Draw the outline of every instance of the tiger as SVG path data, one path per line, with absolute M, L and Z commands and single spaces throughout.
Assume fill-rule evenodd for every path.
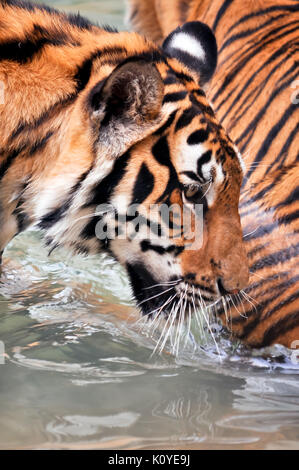
M 299 167 L 299 135 L 298 57 L 299 5 L 298 0 L 171 0 L 130 0 L 129 21 L 134 29 L 161 45 L 167 36 L 175 29 L 180 30 L 186 22 L 201 21 L 208 25 L 214 33 L 218 48 L 218 63 L 217 68 L 206 91 L 206 96 L 212 105 L 219 120 L 241 152 L 246 167 L 242 183 L 239 207 L 250 274 L 248 285 L 244 291 L 244 297 L 232 295 L 228 315 L 221 303 L 216 313 L 226 327 L 230 327 L 235 336 L 251 347 L 258 348 L 279 344 L 292 349 L 299 345 Z M 182 35 L 180 48 L 187 50 L 186 36 Z M 194 53 L 190 46 L 189 57 Z
M 0 82 L 2 88 L 0 142 L 0 254 L 16 235 L 29 228 L 41 230 L 50 253 L 59 246 L 84 255 L 106 253 L 115 258 L 127 271 L 137 305 L 143 315 L 149 318 L 159 314 L 170 328 L 174 322 L 189 320 L 195 309 L 216 311 L 223 324 L 230 328 L 222 314 L 220 303 L 226 311 L 227 299 L 237 302 L 249 282 L 249 260 L 242 229 L 239 208 L 241 187 L 245 174 L 244 162 L 238 147 L 217 117 L 207 93 L 216 71 L 218 57 L 217 40 L 207 21 L 189 20 L 177 26 L 158 43 L 157 39 L 137 32 L 121 32 L 109 27 L 101 27 L 78 15 L 66 14 L 49 7 L 20 0 L 0 0 Z M 199 223 L 200 243 L 196 244 L 172 213 L 166 221 L 163 210 L 174 206 L 189 213 L 191 234 Z M 242 338 L 243 316 L 238 314 L 239 324 L 230 311 L 233 334 Z M 271 339 L 289 345 L 291 328 L 285 328 L 280 335 Z M 262 346 L 268 342 L 267 338 L 259 343 L 249 335 L 243 338 L 248 345 Z M 264 328 L 262 319 L 253 312 L 253 317 Z M 290 174 L 284 171 L 285 185 Z M 256 184 L 256 194 L 263 190 Z

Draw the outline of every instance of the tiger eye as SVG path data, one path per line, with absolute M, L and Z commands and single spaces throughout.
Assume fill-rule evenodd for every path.
M 191 184 L 187 186 L 186 185 L 184 189 L 184 193 L 186 198 L 190 199 L 196 195 L 199 191 L 201 188 L 201 186 L 196 184 Z

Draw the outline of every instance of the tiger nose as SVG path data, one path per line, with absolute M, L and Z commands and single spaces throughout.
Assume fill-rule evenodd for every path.
M 238 289 L 227 290 L 224 286 L 224 284 L 222 278 L 218 278 L 217 281 L 217 285 L 218 291 L 221 296 L 225 296 L 231 294 L 238 294 L 240 290 Z

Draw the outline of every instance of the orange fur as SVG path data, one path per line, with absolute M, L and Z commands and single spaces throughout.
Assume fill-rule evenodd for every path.
M 298 36 L 299 12 L 297 2 L 266 0 L 236 0 L 232 2 L 196 0 L 170 2 L 166 0 L 131 0 L 135 13 L 131 23 L 137 31 L 149 33 L 152 26 L 155 30 L 151 37 L 161 43 L 165 35 L 184 22 L 198 20 L 205 22 L 215 31 L 219 51 L 218 66 L 207 95 L 213 103 L 217 116 L 244 154 L 248 174 L 241 193 L 241 216 L 251 273 L 249 286 L 246 290 L 248 296 L 241 301 L 237 298 L 230 302 L 231 330 L 250 345 L 255 346 L 269 345 L 277 342 L 289 347 L 299 338 L 299 211 L 298 192 L 299 105 L 291 102 L 295 84 L 291 87 L 298 77 Z M 152 17 L 143 17 L 142 7 L 151 3 Z M 158 20 L 150 27 L 149 22 L 154 15 Z M 224 312 L 220 315 L 226 324 Z

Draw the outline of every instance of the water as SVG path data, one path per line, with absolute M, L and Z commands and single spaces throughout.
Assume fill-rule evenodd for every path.
M 39 448 L 43 449 L 102 448 L 130 449 L 143 448 L 201 448 L 270 449 L 299 448 L 299 367 L 291 361 L 290 352 L 279 347 L 263 352 L 250 352 L 225 338 L 220 341 L 221 362 L 212 344 L 205 352 L 190 342 L 177 358 L 165 351 L 162 355 L 151 357 L 155 343 L 147 334 L 134 326 L 136 316 L 126 275 L 118 265 L 107 257 L 80 258 L 71 256 L 62 250 L 54 252 L 49 258 L 37 232 L 26 232 L 14 240 L 5 254 L 4 276 L 0 288 L 0 339 L 5 345 L 5 364 L 0 365 L 0 448 Z M 92 2 L 47 2 L 69 10 L 80 10 L 92 19 L 123 28 L 123 1 L 100 1 Z

